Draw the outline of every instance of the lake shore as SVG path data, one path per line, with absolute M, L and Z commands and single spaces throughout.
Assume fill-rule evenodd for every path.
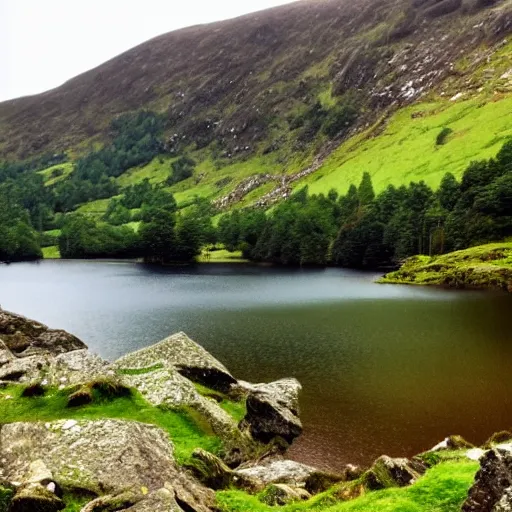
M 433 257 L 425 256 L 415 256 L 407 259 L 398 270 L 387 274 L 376 282 L 380 283 L 424 285 L 434 285 L 455 288 L 504 290 L 512 293 L 512 242 L 488 244 Z

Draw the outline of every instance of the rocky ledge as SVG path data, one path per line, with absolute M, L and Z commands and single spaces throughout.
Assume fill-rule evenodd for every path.
M 431 467 L 444 459 L 438 454 L 449 451 L 457 456 L 481 461 L 481 468 L 463 506 L 464 511 L 506 512 L 512 509 L 512 433 L 503 432 L 493 438 L 481 449 L 475 448 L 458 436 L 449 437 L 429 451 L 411 459 L 380 457 L 366 470 L 350 465 L 339 473 L 329 473 L 285 458 L 286 450 L 302 431 L 299 415 L 299 384 L 293 377 L 266 384 L 251 384 L 237 379 L 215 358 L 183 333 L 176 334 L 154 345 L 125 356 L 111 363 L 89 352 L 81 341 L 64 331 L 54 331 L 41 324 L 0 309 L 0 402 L 4 415 L 0 429 L 0 512 L 51 512 L 65 509 L 84 512 L 118 511 L 151 512 L 207 512 L 220 510 L 215 491 L 226 489 L 239 489 L 257 496 L 261 502 L 272 506 L 310 499 L 314 495 L 329 490 L 329 503 L 354 499 L 370 491 L 412 485 Z M 182 439 L 166 426 L 171 419 L 203 433 L 204 438 L 218 440 L 212 451 L 192 445 L 185 458 L 177 455 Z M 123 404 L 134 404 L 142 410 L 135 420 L 122 410 Z M 163 419 L 159 425 L 151 411 Z M 23 410 L 22 401 L 29 406 Z

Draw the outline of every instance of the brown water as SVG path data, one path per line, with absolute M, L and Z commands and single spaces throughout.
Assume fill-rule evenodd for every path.
M 304 434 L 289 453 L 298 460 L 336 469 L 348 462 L 368 463 L 383 452 L 393 456 L 409 456 L 432 446 L 449 434 L 458 433 L 479 444 L 495 431 L 512 427 L 512 295 L 373 284 L 374 274 L 335 269 L 306 271 L 230 265 L 215 265 L 168 270 L 126 263 L 49 262 L 0 266 L 0 305 L 76 334 L 101 355 L 110 359 L 158 340 L 177 330 L 184 330 L 226 364 L 235 376 L 252 381 L 264 381 L 295 375 L 304 386 L 301 401 Z

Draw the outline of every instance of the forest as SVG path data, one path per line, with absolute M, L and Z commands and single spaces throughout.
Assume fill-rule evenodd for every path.
M 190 262 L 199 255 L 203 247 L 221 244 L 229 250 L 241 250 L 248 260 L 287 265 L 334 265 L 356 268 L 394 267 L 407 257 L 416 254 L 436 255 L 482 243 L 501 240 L 512 235 L 512 140 L 506 141 L 495 158 L 469 163 L 460 182 L 450 173 L 446 173 L 437 191 L 433 190 L 422 181 L 399 187 L 389 186 L 379 194 L 375 194 L 370 174 L 364 171 L 360 183 L 351 185 L 346 194 L 341 196 L 333 189 L 327 194 L 309 194 L 306 186 L 267 212 L 256 208 L 236 209 L 222 215 L 215 228 L 211 219 L 220 214 L 207 199 L 199 198 L 180 211 L 173 196 L 166 188 L 193 175 L 196 162 L 184 153 L 170 165 L 167 181 L 155 186 L 147 180 L 121 189 L 114 179 L 130 168 L 150 162 L 154 157 L 166 153 L 161 135 L 165 125 L 162 117 L 150 112 L 121 115 L 111 123 L 112 143 L 98 150 L 93 150 L 75 162 L 73 171 L 68 178 L 47 187 L 37 170 L 66 161 L 66 154 L 45 155 L 30 161 L 0 164 L 0 262 L 41 259 L 41 246 L 58 245 L 62 258 L 135 257 L 156 263 Z M 79 204 L 100 198 L 111 198 L 105 215 L 99 220 L 73 212 Z M 317 107 L 310 116 L 298 121 L 308 127 L 320 114 Z M 346 106 L 339 117 L 350 120 L 354 112 Z M 43 232 L 60 230 L 55 238 Z M 336 121 L 328 118 L 330 127 Z

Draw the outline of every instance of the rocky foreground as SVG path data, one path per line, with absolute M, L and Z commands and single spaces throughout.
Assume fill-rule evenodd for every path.
M 269 506 L 303 502 L 305 511 L 314 494 L 326 493 L 325 505 L 337 510 L 336 505 L 380 489 L 413 485 L 433 466 L 450 457 L 480 460 L 481 467 L 462 507 L 464 511 L 504 512 L 512 510 L 512 435 L 505 431 L 491 439 L 483 449 L 474 448 L 458 436 L 451 436 L 430 451 L 410 459 L 393 459 L 383 455 L 367 470 L 348 465 L 340 474 L 327 473 L 285 458 L 286 450 L 302 431 L 298 402 L 300 384 L 294 379 L 285 379 L 267 384 L 251 384 L 238 380 L 217 360 L 183 333 L 176 334 L 154 345 L 127 355 L 110 364 L 90 352 L 82 342 L 65 331 L 52 330 L 37 322 L 0 310 L 0 411 L 3 423 L 0 430 L 0 512 L 51 512 L 61 510 L 88 512 L 112 511 L 147 511 L 206 512 L 226 509 L 217 499 L 216 490 L 238 489 Z M 183 446 L 175 422 L 196 435 L 188 453 Z M 130 414 L 134 404 L 143 409 L 142 421 L 134 421 Z M 237 510 L 251 510 L 251 506 L 243 505 Z M 317 500 L 315 508 L 322 509 Z

